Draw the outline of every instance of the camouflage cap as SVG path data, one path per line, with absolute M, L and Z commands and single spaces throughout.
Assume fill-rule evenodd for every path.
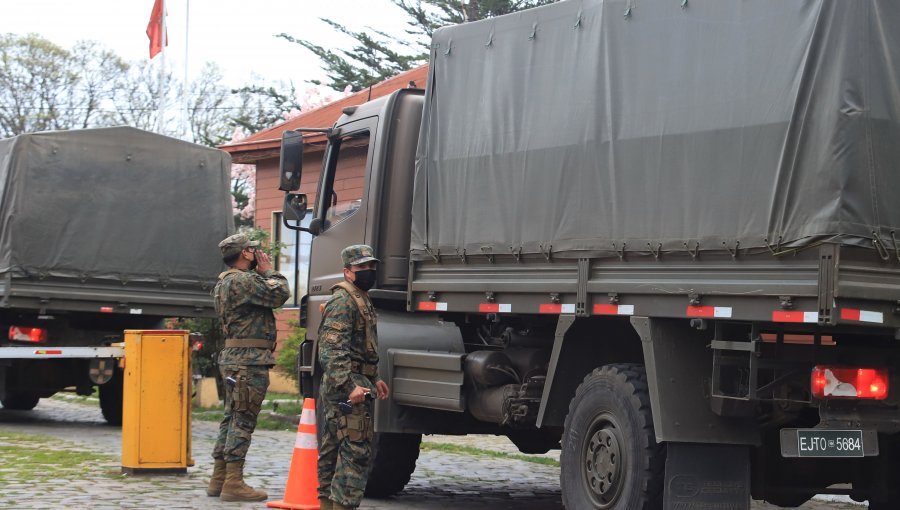
M 361 264 L 372 261 L 380 262 L 374 255 L 373 249 L 367 245 L 351 245 L 342 250 L 341 255 L 344 266 Z
M 218 245 L 222 253 L 223 258 L 225 258 L 235 254 L 239 254 L 242 250 L 248 247 L 256 247 L 260 245 L 260 241 L 251 241 L 246 234 L 234 234 L 221 241 Z

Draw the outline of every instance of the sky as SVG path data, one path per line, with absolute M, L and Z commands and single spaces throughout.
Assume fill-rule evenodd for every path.
M 369 27 L 402 36 L 406 27 L 407 16 L 388 0 L 186 0 L 166 0 L 168 44 L 165 59 L 175 76 L 182 77 L 185 71 L 185 52 L 187 43 L 188 79 L 194 79 L 205 62 L 214 62 L 221 68 L 226 85 L 237 86 L 249 83 L 264 84 L 250 78 L 254 73 L 266 80 L 287 82 L 293 81 L 301 91 L 306 80 L 325 79 L 317 58 L 305 48 L 274 36 L 283 32 L 327 47 L 350 48 L 353 40 L 339 34 L 318 18 L 327 17 L 358 31 Z M 128 61 L 141 60 L 147 63 L 149 56 L 149 41 L 145 33 L 154 0 L 0 0 L 0 33 L 36 33 L 67 49 L 80 40 L 97 40 Z M 184 29 L 188 22 L 189 32 Z

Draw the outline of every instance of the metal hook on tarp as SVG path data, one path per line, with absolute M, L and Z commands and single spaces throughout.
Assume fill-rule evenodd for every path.
M 485 47 L 492 47 L 493 43 L 494 35 L 494 31 L 492 30 L 489 35 L 487 42 L 485 43 Z
M 536 37 L 537 28 L 538 26 L 536 22 L 534 24 L 533 22 L 531 34 L 529 36 L 529 40 L 534 40 Z
M 510 247 L 510 251 L 514 258 L 515 258 L 516 262 L 520 262 L 521 261 L 522 253 L 522 248 L 520 247 L 517 249 L 511 246 Z
M 490 263 L 494 263 L 494 255 L 490 246 L 482 246 L 481 249 L 482 252 L 487 258 Z
M 452 39 L 449 39 L 447 43 L 447 47 L 444 53 L 446 55 L 450 55 L 452 48 Z
M 583 13 L 580 9 L 577 14 L 576 21 L 573 27 L 575 29 L 581 28 L 582 24 Z
M 699 254 L 700 243 L 697 241 L 693 250 L 692 250 L 687 242 L 683 243 L 686 250 L 693 260 L 696 260 Z
M 552 258 L 552 245 L 547 245 L 547 249 L 545 251 L 545 246 L 542 244 L 538 246 L 541 253 L 548 262 L 550 262 Z
M 629 0 L 624 13 L 624 17 L 627 19 L 631 17 L 633 9 L 635 8 L 634 1 L 635 0 Z
M 424 248 L 425 252 L 430 256 L 431 256 L 436 263 L 440 263 L 440 255 L 439 251 L 436 252 L 429 247 L 430 246 L 425 245 Z
M 648 241 L 647 245 L 651 253 L 656 259 L 660 259 L 662 243 L 657 243 L 657 246 L 655 252 L 653 246 Z
M 680 6 L 682 9 L 686 9 L 688 6 L 688 0 L 682 0 Z
M 780 252 L 780 247 L 783 240 L 783 236 L 779 236 L 775 244 L 774 248 L 770 243 L 768 238 L 764 238 L 764 242 L 769 251 L 774 255 L 778 256 Z
M 886 261 L 890 259 L 890 255 L 886 247 L 877 232 L 873 230 L 872 233 L 873 238 L 872 242 L 882 260 Z
M 740 241 L 736 241 L 735 244 L 733 251 L 732 249 L 728 247 L 727 242 L 723 241 L 722 244 L 723 246 L 728 252 L 732 257 L 734 259 L 736 258 L 740 244 Z
M 457 255 L 460 259 L 463 264 L 467 264 L 467 256 L 466 251 L 464 248 L 461 253 L 457 248 L 456 253 Z

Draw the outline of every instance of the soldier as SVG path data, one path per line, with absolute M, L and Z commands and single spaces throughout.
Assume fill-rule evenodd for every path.
M 358 508 L 365 490 L 374 426 L 370 404 L 366 400 L 367 395 L 373 391 L 381 401 L 388 399 L 389 387 L 378 376 L 376 314 L 367 292 L 375 283 L 377 261 L 370 246 L 353 244 L 342 251 L 344 280 L 331 288 L 333 294 L 325 307 L 318 337 L 318 358 L 324 370 L 318 403 L 324 411 L 325 423 L 321 425 L 322 433 L 318 464 L 319 497 L 321 510 L 341 510 Z M 348 399 L 353 404 L 351 413 L 343 414 L 337 404 Z
M 218 356 L 218 364 L 225 386 L 225 415 L 220 424 L 219 433 L 212 455 L 215 460 L 214 471 L 207 490 L 209 496 L 220 496 L 223 501 L 261 501 L 267 499 L 267 493 L 249 486 L 243 482 L 243 466 L 269 382 L 269 370 L 275 363 L 273 352 L 276 336 L 276 323 L 273 311 L 288 299 L 290 291 L 286 278 L 273 270 L 269 257 L 258 248 L 260 242 L 251 240 L 244 234 L 235 234 L 219 243 L 224 261 L 231 269 L 220 274 L 214 290 L 215 307 L 223 328 L 225 344 Z

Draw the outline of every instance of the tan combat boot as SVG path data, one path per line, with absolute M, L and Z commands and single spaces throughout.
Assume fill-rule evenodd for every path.
M 213 473 L 206 491 L 208 496 L 213 497 L 217 497 L 221 494 L 226 475 L 226 463 L 224 459 L 217 459 L 219 458 L 213 460 L 215 460 Z
M 318 498 L 320 507 L 319 510 L 334 510 L 333 502 L 330 499 L 326 498 Z
M 243 472 L 244 460 L 226 463 L 226 471 L 225 480 L 220 497 L 222 501 L 262 501 L 268 498 L 266 491 L 257 490 L 244 483 L 243 476 Z

